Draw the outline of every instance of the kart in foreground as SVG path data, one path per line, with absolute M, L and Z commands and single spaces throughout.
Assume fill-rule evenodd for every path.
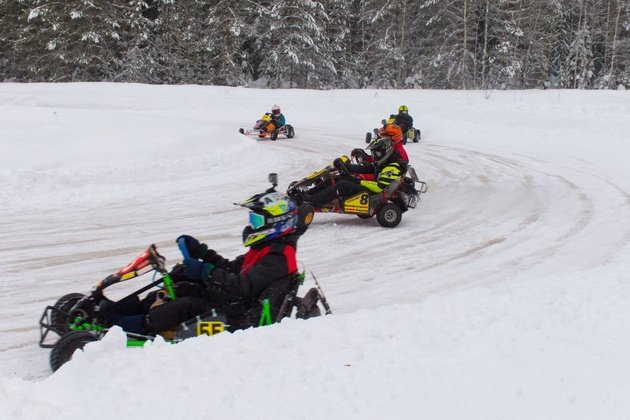
M 177 298 L 176 291 L 179 284 L 173 281 L 177 264 L 169 274 L 165 267 L 165 258 L 158 253 L 155 245 L 151 245 L 145 252 L 115 273 L 108 276 L 96 285 L 90 294 L 72 293 L 62 296 L 52 305 L 46 307 L 40 319 L 40 347 L 51 349 L 49 360 L 51 369 L 55 371 L 71 359 L 75 351 L 83 348 L 87 343 L 100 340 L 112 326 L 107 319 L 107 305 L 113 305 L 123 316 L 128 308 L 145 305 L 148 313 L 149 306 Z M 285 298 L 276 319 L 272 320 L 269 303 L 266 299 L 261 302 L 261 313 L 259 326 L 268 325 L 287 317 L 291 317 L 295 308 L 295 317 L 305 319 L 320 315 L 321 311 L 318 305 L 322 305 L 326 315 L 332 312 L 318 283 L 302 297 L 297 296 L 298 290 L 304 279 L 304 272 L 294 275 L 292 288 Z M 213 310 L 180 324 L 175 330 L 163 331 L 155 335 L 144 335 L 127 332 L 127 347 L 141 346 L 160 335 L 169 342 L 176 343 L 188 338 L 203 335 L 213 335 L 230 329 L 226 316 Z M 132 293 L 115 302 L 105 298 L 104 291 L 107 287 L 152 273 L 152 278 L 148 283 Z M 180 249 L 186 258 L 187 251 L 184 244 L 180 243 Z
M 268 138 L 275 141 L 280 136 L 286 138 L 293 138 L 295 134 L 293 126 L 286 124 L 278 128 L 277 125 L 273 118 L 271 113 L 266 113 L 257 120 L 252 129 L 239 128 L 239 133 L 249 136 L 256 137 L 261 139 Z
M 363 219 L 368 219 L 375 216 L 380 226 L 392 228 L 398 226 L 402 219 L 402 214 L 411 208 L 415 208 L 420 198 L 421 194 L 427 192 L 427 186 L 425 182 L 419 180 L 415 169 L 409 164 L 406 174 L 398 180 L 391 183 L 386 189 L 379 193 L 369 192 L 361 192 L 346 198 L 341 201 L 337 200 L 322 206 L 311 203 L 315 212 L 328 213 L 354 214 Z M 326 186 L 333 185 L 336 178 L 343 174 L 331 164 L 324 168 L 314 172 L 301 180 L 292 182 L 287 189 L 287 195 L 294 198 L 298 203 L 302 201 L 305 192 L 317 186 Z

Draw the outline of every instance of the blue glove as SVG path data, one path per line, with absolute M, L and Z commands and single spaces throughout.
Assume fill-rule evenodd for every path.
M 180 239 L 184 239 L 185 244 L 191 257 L 201 259 L 208 250 L 208 248 L 206 244 L 200 242 L 192 236 L 186 235 L 182 235 L 177 238 L 176 242 L 179 242 Z
M 184 260 L 184 265 L 186 269 L 186 277 L 192 280 L 197 281 L 205 282 L 210 276 L 215 265 L 208 263 L 204 263 L 195 259 L 192 258 Z

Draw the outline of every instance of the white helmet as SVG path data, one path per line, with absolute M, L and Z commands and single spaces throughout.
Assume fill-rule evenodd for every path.
M 280 107 L 277 105 L 273 105 L 271 109 L 273 115 L 280 115 L 281 111 Z

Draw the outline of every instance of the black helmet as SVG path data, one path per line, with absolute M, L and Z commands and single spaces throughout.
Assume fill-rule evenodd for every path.
M 356 148 L 351 151 L 351 159 L 360 164 L 363 163 L 367 163 L 369 156 L 365 150 L 358 148 Z
M 392 155 L 394 151 L 392 139 L 384 137 L 383 138 L 379 138 L 373 141 L 368 147 L 371 151 L 374 163 L 377 167 L 381 167 Z

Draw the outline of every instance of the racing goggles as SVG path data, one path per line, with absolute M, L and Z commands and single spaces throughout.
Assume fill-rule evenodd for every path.
M 252 229 L 258 229 L 262 227 L 266 224 L 266 220 L 265 216 L 258 213 L 253 212 L 249 212 L 249 223 Z
M 250 212 L 249 215 L 249 224 L 253 230 L 259 229 L 269 224 L 270 226 L 274 224 L 284 222 L 288 220 L 293 218 L 296 212 L 289 212 L 285 214 L 279 216 L 273 217 L 267 217 L 258 213 Z

